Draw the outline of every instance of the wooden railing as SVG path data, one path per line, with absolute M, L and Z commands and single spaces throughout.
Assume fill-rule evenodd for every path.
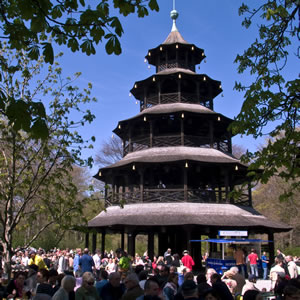
M 242 193 L 239 198 L 234 200 L 229 198 L 228 192 L 223 190 L 217 191 L 206 189 L 188 189 L 186 192 L 183 188 L 179 189 L 163 189 L 159 188 L 155 189 L 144 189 L 142 193 L 138 188 L 134 188 L 136 190 L 122 193 L 108 193 L 106 200 L 106 206 L 117 205 L 140 203 L 170 202 L 183 202 L 206 203 L 230 203 L 238 205 L 247 206 L 251 206 L 250 200 L 248 194 Z
M 177 68 L 181 68 L 188 69 L 194 71 L 195 71 L 195 65 L 191 64 L 187 64 L 183 62 L 179 62 L 176 60 L 172 60 L 174 61 L 168 61 L 168 63 L 166 63 L 158 65 L 157 70 L 159 72 L 168 69 Z

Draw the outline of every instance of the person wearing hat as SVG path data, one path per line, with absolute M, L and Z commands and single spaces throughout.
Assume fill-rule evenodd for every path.
M 181 287 L 181 292 L 183 296 L 184 299 L 188 299 L 191 300 L 196 299 L 198 300 L 198 289 L 196 283 L 192 280 L 185 280 Z
M 188 251 L 184 249 L 183 254 L 184 255 L 181 260 L 184 266 L 190 270 L 191 272 L 192 270 L 192 268 L 195 264 L 192 257 L 190 256 Z
M 256 276 L 254 274 L 250 274 L 252 275 L 249 275 L 248 280 L 244 286 L 242 290 L 242 297 L 246 292 L 246 291 L 250 290 L 254 290 L 259 291 L 259 289 L 255 287 L 256 280 Z
M 30 258 L 28 264 L 29 266 L 33 264 L 38 266 L 39 270 L 44 269 L 48 270 L 48 269 L 44 261 L 41 256 L 38 255 L 35 250 L 30 250 L 29 255 Z

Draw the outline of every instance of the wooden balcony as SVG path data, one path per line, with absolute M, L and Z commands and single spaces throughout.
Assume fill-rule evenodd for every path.
M 171 203 L 178 202 L 211 203 L 216 203 L 223 204 L 228 203 L 245 206 L 251 206 L 251 205 L 248 193 L 244 193 L 240 195 L 239 199 L 234 200 L 229 198 L 228 192 L 222 190 L 196 189 L 190 189 L 186 190 L 182 189 L 162 189 L 158 188 L 140 190 L 136 188 L 133 191 L 121 193 L 116 193 L 108 192 L 106 199 L 106 206 L 119 205 L 131 204 L 140 203 L 151 203 L 170 202 Z

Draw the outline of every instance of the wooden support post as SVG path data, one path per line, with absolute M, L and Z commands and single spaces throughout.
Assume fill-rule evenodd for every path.
M 89 248 L 89 233 L 86 233 L 85 236 L 85 248 Z
M 269 249 L 269 265 L 272 266 L 270 265 L 274 264 L 275 258 L 275 252 L 274 237 L 274 233 L 271 231 L 268 232 L 268 237 L 269 243 L 268 241 Z
M 102 229 L 101 242 L 101 250 L 102 256 L 104 255 L 105 251 L 105 240 L 106 232 L 105 228 Z
M 188 173 L 188 168 L 184 166 L 183 167 L 184 186 L 184 201 L 187 202 L 188 200 L 188 176 L 187 171 Z
M 125 246 L 125 241 L 124 237 L 125 233 L 124 235 L 124 228 L 121 233 L 121 249 L 124 250 Z
M 184 118 L 181 118 L 181 123 L 180 121 L 181 127 L 181 146 L 184 146 Z
M 151 120 L 149 121 L 150 131 L 150 142 L 149 145 L 150 143 L 150 148 L 154 147 L 153 146 L 153 121 Z
M 143 202 L 144 198 L 144 171 L 143 169 L 139 169 L 140 181 L 140 201 Z
M 149 232 L 148 235 L 148 254 L 149 258 L 153 261 L 154 253 L 154 234 L 153 232 Z
M 92 253 L 95 253 L 97 241 L 97 235 L 98 234 L 94 233 L 92 235 Z
M 209 138 L 210 148 L 213 148 L 214 146 L 214 133 L 213 122 L 211 119 L 209 122 Z
M 136 234 L 134 233 L 128 233 L 127 238 L 128 236 L 128 255 L 131 255 L 133 258 L 135 255 L 135 240 Z

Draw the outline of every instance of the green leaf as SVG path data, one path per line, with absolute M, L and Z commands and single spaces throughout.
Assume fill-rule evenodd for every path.
M 81 48 L 83 53 L 85 53 L 89 56 L 91 54 L 95 54 L 96 52 L 92 42 L 90 39 L 86 39 L 81 45 L 80 48 Z
M 150 9 L 153 10 L 157 11 L 158 12 L 159 11 L 159 7 L 157 3 L 157 0 L 150 0 L 148 6 L 149 4 Z
M 70 49 L 71 47 L 72 52 L 75 52 L 79 50 L 79 44 L 76 38 L 70 38 L 68 41 L 67 47 L 68 46 Z
M 118 18 L 117 17 L 113 17 L 112 20 L 111 25 L 110 23 L 111 27 L 113 27 L 114 28 L 117 35 L 120 36 L 121 36 L 123 32 L 124 32 L 121 24 Z
M 39 52 L 39 47 L 38 45 L 34 45 L 28 48 L 28 54 L 29 58 L 34 59 L 32 60 L 37 60 L 39 56 L 40 50 Z
M 115 53 L 116 55 L 120 55 L 121 53 L 122 52 L 120 43 L 118 39 L 115 35 L 112 35 L 108 40 L 105 46 L 106 52 L 109 54 Z
M 43 47 L 44 51 L 43 49 L 43 54 L 45 58 L 45 62 L 48 63 L 53 64 L 54 60 L 54 55 L 53 48 L 51 43 L 45 42 L 47 43 L 42 43 Z
M 47 126 L 45 120 L 39 118 L 34 121 L 30 131 L 33 138 L 38 139 L 46 140 L 49 135 L 49 131 Z

